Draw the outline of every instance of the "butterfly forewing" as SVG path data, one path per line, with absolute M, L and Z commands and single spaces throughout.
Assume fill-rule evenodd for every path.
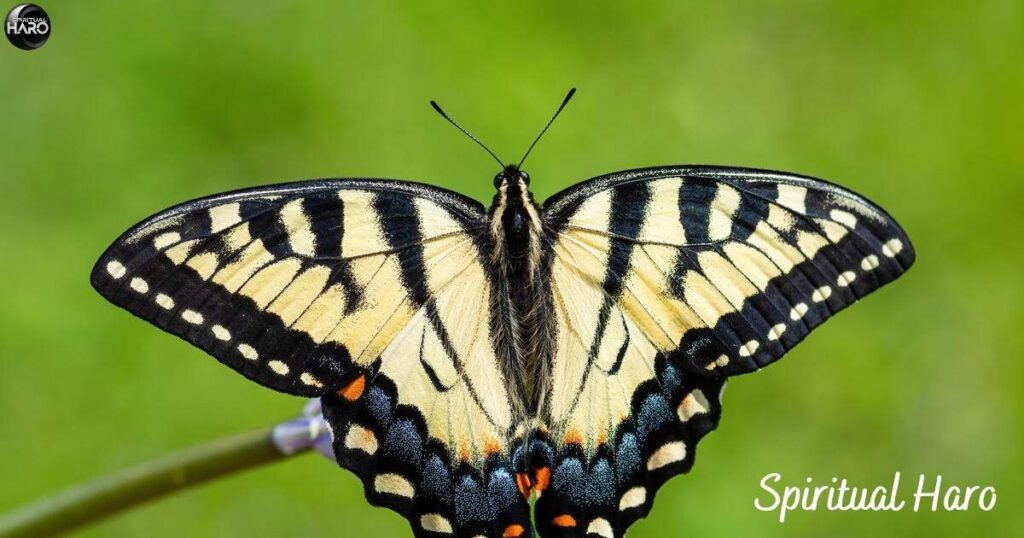
M 552 489 L 537 502 L 537 525 L 542 534 L 557 535 L 574 530 L 609 537 L 622 535 L 630 524 L 648 512 L 657 489 L 667 478 L 691 468 L 697 441 L 718 423 L 721 391 L 728 376 L 757 370 L 782 356 L 825 319 L 904 272 L 914 260 L 907 235 L 881 209 L 857 195 L 823 181 L 774 172 L 712 167 L 683 167 L 626 172 L 588 181 L 551 198 L 544 206 L 552 230 L 551 281 L 557 332 L 543 438 L 549 445 L 537 453 L 551 454 Z

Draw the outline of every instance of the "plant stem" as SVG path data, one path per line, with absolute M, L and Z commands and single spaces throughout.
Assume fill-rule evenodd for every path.
M 176 453 L 94 481 L 74 486 L 53 496 L 44 498 L 0 517 L 0 538 L 51 536 L 91 523 L 152 499 L 190 487 L 221 476 L 263 465 L 302 452 L 284 453 L 275 443 L 272 436 L 274 428 L 270 427 L 221 439 Z

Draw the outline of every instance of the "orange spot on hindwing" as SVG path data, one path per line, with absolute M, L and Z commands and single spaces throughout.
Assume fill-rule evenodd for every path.
M 515 481 L 518 489 L 524 498 L 530 499 L 531 494 L 539 495 L 549 486 L 551 475 L 551 471 L 549 467 L 534 468 L 532 477 L 526 473 L 516 473 Z
M 366 380 L 365 375 L 362 374 L 337 391 L 338 395 L 351 402 L 353 402 L 359 399 L 365 390 Z
M 548 467 L 542 467 L 535 470 L 533 484 L 533 488 L 538 494 L 544 491 L 550 483 L 551 473 L 551 469 Z
M 470 450 L 469 444 L 459 443 L 457 450 L 458 458 L 463 462 L 469 462 L 472 454 Z
M 518 524 L 513 524 L 506 527 L 503 532 L 502 537 L 505 538 L 517 538 L 521 536 L 525 533 L 525 528 Z
M 583 445 L 583 435 L 579 430 L 573 429 L 566 432 L 563 438 L 563 443 L 568 444 Z
M 562 514 L 553 518 L 552 522 L 555 526 L 562 527 L 575 527 L 577 523 L 573 516 L 569 514 Z
M 502 445 L 496 440 L 492 438 L 488 438 L 485 442 L 484 447 L 484 452 L 489 456 L 496 454 L 500 454 L 503 450 Z
M 531 481 L 529 477 L 526 473 L 516 473 L 516 481 L 517 487 L 524 498 L 528 498 L 532 491 L 532 485 Z

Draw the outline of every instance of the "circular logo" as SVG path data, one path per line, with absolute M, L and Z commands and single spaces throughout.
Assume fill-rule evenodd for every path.
M 27 3 L 15 6 L 7 15 L 5 22 L 5 33 L 9 41 L 18 48 L 25 50 L 37 49 L 47 42 L 51 32 L 51 23 L 48 14 L 39 6 Z

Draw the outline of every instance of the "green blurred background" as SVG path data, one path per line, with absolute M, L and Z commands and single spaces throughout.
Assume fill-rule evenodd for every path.
M 0 511 L 82 481 L 194 444 L 292 417 L 305 402 L 253 385 L 194 348 L 108 304 L 87 285 L 90 265 L 119 232 L 156 210 L 199 195 L 271 182 L 326 176 L 380 176 L 425 180 L 489 201 L 495 164 L 427 107 L 433 97 L 509 161 L 519 156 L 570 85 L 580 93 L 527 163 L 539 199 L 589 176 L 631 167 L 694 162 L 766 167 L 830 178 L 875 200 L 900 220 L 918 248 L 918 263 L 907 275 L 823 326 L 779 364 L 731 383 L 721 427 L 702 443 L 695 470 L 664 487 L 649 518 L 635 525 L 630 536 L 1015 535 L 1024 524 L 1022 446 L 1022 223 L 1024 9 L 1019 1 L 987 2 L 523 2 L 515 7 L 475 3 L 323 2 L 255 7 L 246 2 L 175 2 L 45 2 L 54 31 L 44 48 L 29 53 L 0 44 Z M 356 479 L 320 457 L 306 456 L 151 504 L 81 533 L 86 536 L 410 535 L 404 519 L 366 504 Z M 941 474 L 947 484 L 996 486 L 999 500 L 993 512 L 939 513 L 795 513 L 784 524 L 752 507 L 762 475 L 781 471 L 786 485 L 844 477 L 859 485 L 889 484 L 895 471 L 904 472 L 906 496 L 920 473 Z

